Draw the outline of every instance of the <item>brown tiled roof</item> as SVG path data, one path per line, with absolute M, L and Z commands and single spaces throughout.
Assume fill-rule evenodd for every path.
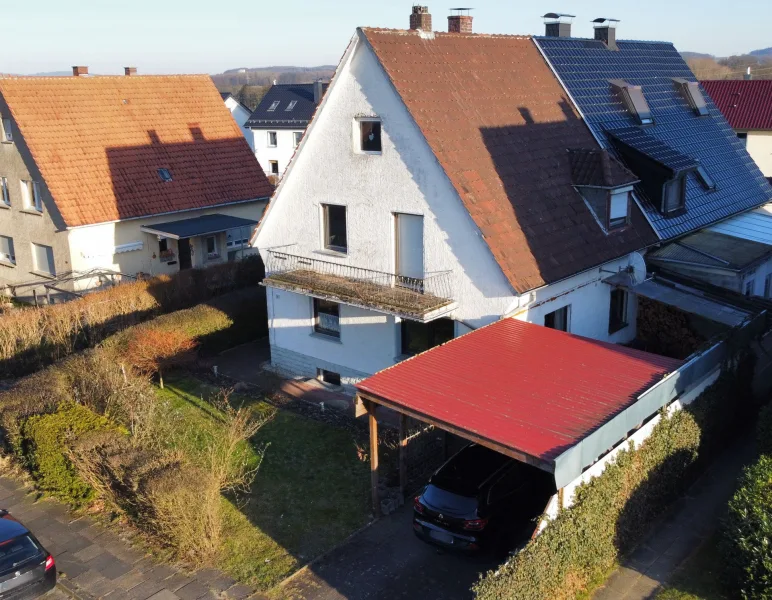
M 568 148 L 600 149 L 530 38 L 436 33 L 432 39 L 418 32 L 366 29 L 362 31 L 483 235 L 493 255 L 515 290 L 521 293 L 558 280 L 656 242 L 656 238 L 636 205 L 633 209 L 631 227 L 606 236 L 583 201 L 572 185 Z
M 571 149 L 569 153 L 573 185 L 611 188 L 629 186 L 636 183 L 640 180 L 615 158 L 609 155 L 608 150 L 586 149 Z
M 224 204 L 271 196 L 272 188 L 209 76 L 132 76 L 128 77 L 27 77 L 0 79 L 0 90 L 67 226 L 76 226 Z M 173 180 L 165 183 L 157 173 L 160 168 L 169 169 Z

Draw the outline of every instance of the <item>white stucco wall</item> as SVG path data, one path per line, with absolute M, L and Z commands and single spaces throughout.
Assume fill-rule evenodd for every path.
M 96 268 L 112 270 L 129 275 L 135 275 L 140 272 L 152 275 L 176 273 L 179 269 L 179 263 L 171 265 L 161 262 L 159 255 L 159 241 L 157 236 L 140 231 L 141 227 L 161 223 L 193 218 L 209 214 L 225 214 L 238 217 L 260 220 L 265 203 L 261 201 L 238 204 L 123 221 L 115 223 L 105 223 L 75 228 L 68 230 L 69 245 L 71 254 L 70 260 L 73 270 L 83 272 Z M 225 233 L 218 235 L 218 250 L 220 255 L 218 259 L 208 259 L 203 244 L 203 238 L 193 238 L 191 244 L 193 248 L 192 267 L 202 267 L 227 261 L 227 254 L 229 250 L 226 246 Z M 115 253 L 115 247 L 142 241 L 142 248 L 127 252 Z M 177 241 L 168 240 L 169 247 L 177 254 Z M 82 281 L 78 289 L 88 288 L 88 281 Z
M 283 175 L 295 152 L 294 135 L 295 132 L 302 133 L 302 129 L 293 130 L 287 129 L 269 129 L 252 129 L 251 132 L 253 136 L 254 151 L 260 165 L 268 177 L 272 174 L 270 168 L 270 161 L 278 161 L 279 172 L 279 176 Z M 276 147 L 270 147 L 268 144 L 268 131 L 273 131 L 277 132 L 277 143 Z
M 504 276 L 468 212 L 371 51 L 355 38 L 288 172 L 281 183 L 255 242 L 267 260 L 267 250 L 277 246 L 292 254 L 394 274 L 395 268 L 394 212 L 423 215 L 424 228 L 424 273 L 452 271 L 457 336 L 470 330 L 462 322 L 476 329 L 508 314 L 543 325 L 545 313 L 572 303 L 572 331 L 602 340 L 627 341 L 634 336 L 634 324 L 608 337 L 609 286 L 599 281 L 629 263 L 628 257 L 568 280 L 519 298 Z M 346 383 L 391 366 L 399 359 L 400 339 L 399 319 L 376 312 L 341 305 L 341 337 L 339 341 L 313 335 L 311 298 L 273 288 L 267 295 L 273 366 L 305 376 L 314 376 L 316 366 L 340 372 Z M 321 204 L 346 205 L 348 253 L 344 255 L 323 250 Z M 382 153 L 376 156 L 354 151 L 354 119 L 376 116 L 382 120 Z M 635 310 L 635 300 L 630 301 L 631 320 Z
M 244 125 L 251 115 L 250 111 L 232 97 L 228 97 L 225 102 L 225 105 L 240 128 L 242 133 L 254 152 L 254 137 L 251 130 Z
M 772 177 L 772 131 L 749 131 L 747 134 L 746 148 L 748 152 L 757 164 L 765 177 Z

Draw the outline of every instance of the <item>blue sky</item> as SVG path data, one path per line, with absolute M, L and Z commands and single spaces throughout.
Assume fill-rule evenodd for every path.
M 72 64 L 86 64 L 96 73 L 118 73 L 124 65 L 136 65 L 143 73 L 215 73 L 230 68 L 283 64 L 308 66 L 337 63 L 357 25 L 406 28 L 412 2 L 389 0 L 230 0 L 222 3 L 210 0 L 13 0 L 3 11 L 3 48 L 0 58 L 0 72 L 23 73 L 68 70 Z M 541 14 L 551 11 L 575 13 L 574 35 L 592 36 L 590 20 L 598 16 L 620 18 L 619 38 L 671 40 L 681 50 L 708 52 L 720 55 L 738 54 L 772 45 L 769 24 L 772 20 L 772 3 L 768 0 L 584 0 L 467 0 L 474 6 L 475 32 L 538 35 L 543 29 Z M 427 1 L 437 30 L 445 29 L 448 4 Z

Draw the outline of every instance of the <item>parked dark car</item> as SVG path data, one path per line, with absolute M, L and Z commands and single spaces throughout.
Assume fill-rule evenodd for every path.
M 453 456 L 432 475 L 428 484 L 414 500 L 413 528 L 416 535 L 427 542 L 444 547 L 469 552 L 483 551 L 504 552 L 528 540 L 535 528 L 535 518 L 542 513 L 555 489 L 554 480 L 550 474 L 477 444 L 470 444 Z
M 25 526 L 16 520 L 6 510 L 0 510 L 0 600 L 27 600 L 44 594 L 55 586 L 57 573 L 54 558 Z

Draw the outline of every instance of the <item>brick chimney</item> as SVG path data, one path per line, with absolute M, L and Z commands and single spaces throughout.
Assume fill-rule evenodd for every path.
M 132 76 L 137 74 L 137 68 L 135 67 L 124 67 L 125 76 Z
M 73 76 L 84 76 L 88 75 L 88 66 L 73 66 L 72 68 Z
M 598 18 L 593 20 L 595 33 L 594 39 L 603 42 L 607 46 L 609 50 L 619 50 L 616 41 L 616 29 L 619 19 Z
M 448 17 L 448 33 L 454 33 L 471 34 L 473 31 L 472 23 L 473 17 L 469 14 L 470 8 L 455 8 L 450 10 L 455 12 Z
M 432 18 L 427 6 L 414 5 L 412 8 L 412 12 L 410 16 L 410 30 L 421 30 L 427 32 L 432 32 Z

